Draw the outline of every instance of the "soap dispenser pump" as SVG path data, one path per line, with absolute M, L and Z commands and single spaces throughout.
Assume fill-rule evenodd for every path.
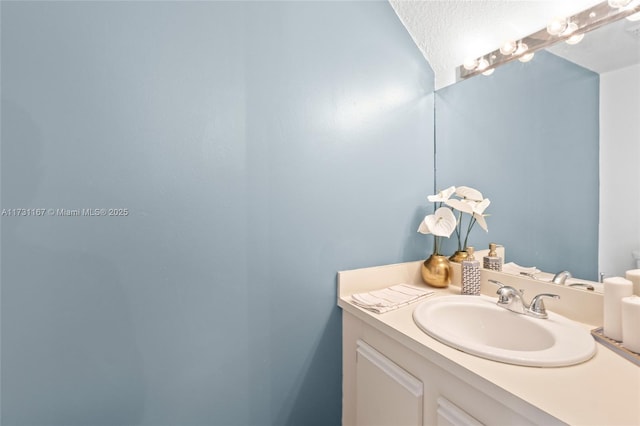
M 467 257 L 462 262 L 462 279 L 461 294 L 466 295 L 480 295 L 480 262 L 474 258 L 474 247 L 466 247 Z
M 483 268 L 496 271 L 501 271 L 503 262 L 502 258 L 497 255 L 496 249 L 497 245 L 494 243 L 489 243 L 489 251 L 488 255 L 483 257 Z

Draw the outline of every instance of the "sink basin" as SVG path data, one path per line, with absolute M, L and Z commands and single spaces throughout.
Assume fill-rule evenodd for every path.
M 577 364 L 588 360 L 595 354 L 596 344 L 589 331 L 578 324 L 553 312 L 548 312 L 549 319 L 538 319 L 512 312 L 496 305 L 496 300 L 486 296 L 444 296 L 425 301 L 416 307 L 413 314 L 414 321 L 424 332 L 443 343 L 467 353 L 496 361 L 517 365 L 543 367 L 557 367 Z

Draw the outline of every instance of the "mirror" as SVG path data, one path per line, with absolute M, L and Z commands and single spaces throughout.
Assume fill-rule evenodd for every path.
M 609 276 L 623 276 L 626 270 L 638 268 L 638 261 L 640 246 L 640 173 L 637 168 L 640 157 L 640 63 L 640 20 L 621 19 L 588 34 L 579 45 L 572 46 L 562 43 L 548 48 L 552 53 L 600 74 L 599 101 L 599 139 L 600 153 L 599 186 L 600 190 L 599 217 L 599 270 Z
M 554 273 L 565 269 L 581 279 L 598 281 L 600 270 L 607 275 L 624 275 L 625 271 L 636 267 L 631 251 L 640 250 L 640 175 L 636 170 L 640 154 L 640 107 L 640 64 L 628 65 L 621 70 L 594 71 L 561 57 L 557 47 L 537 53 L 530 63 L 511 62 L 500 67 L 490 76 L 477 76 L 436 91 L 436 189 L 442 189 L 451 185 L 469 185 L 479 190 L 493 202 L 486 211 L 489 233 L 474 228 L 470 238 L 476 249 L 484 249 L 491 240 L 505 246 L 508 261 Z M 565 48 L 572 51 L 587 50 L 583 57 L 598 57 L 592 41 L 602 29 L 605 39 L 615 26 L 610 24 L 586 35 L 582 43 Z M 627 36 L 632 22 L 621 20 L 620 25 Z M 615 45 L 610 39 L 598 45 L 611 47 Z M 640 52 L 636 30 L 635 49 Z M 446 250 L 455 250 L 451 240 Z

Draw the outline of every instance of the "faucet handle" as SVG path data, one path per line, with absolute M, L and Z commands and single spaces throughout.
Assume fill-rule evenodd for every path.
M 559 295 L 547 293 L 542 293 L 544 294 L 539 294 L 535 296 L 532 300 L 528 310 L 529 315 L 533 316 L 537 318 L 548 318 L 548 315 L 546 311 L 543 299 L 546 298 L 560 299 Z
M 499 297 L 498 304 L 508 304 L 512 295 L 511 291 L 512 287 L 505 285 L 497 280 L 489 279 L 488 282 L 500 286 L 496 293 Z
M 567 279 L 572 278 L 572 274 L 568 271 L 565 271 L 567 270 L 556 273 L 552 279 L 551 282 L 555 284 L 560 284 L 564 285 Z
M 489 279 L 488 281 L 501 287 L 495 292 L 499 297 L 497 304 L 502 305 L 509 305 L 513 303 L 517 299 L 519 304 L 525 305 L 523 300 L 524 290 L 519 290 L 509 285 L 505 285 L 497 280 Z
M 502 289 L 507 286 L 502 283 L 496 280 L 492 279 L 488 279 L 488 283 L 489 282 L 498 286 L 499 286 L 499 289 L 495 293 L 499 295 L 499 299 L 498 303 L 502 303 L 504 304 L 508 302 L 508 298 L 503 293 Z
M 489 282 L 493 284 L 494 284 L 498 285 L 501 288 L 505 286 L 504 284 L 496 280 L 492 279 L 488 279 L 488 283 Z

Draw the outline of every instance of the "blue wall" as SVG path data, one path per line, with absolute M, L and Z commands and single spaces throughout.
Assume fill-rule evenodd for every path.
M 415 233 L 433 185 L 433 74 L 387 2 L 15 2 L 2 2 L 1 208 L 65 209 L 128 208 L 128 217 L 2 216 L 1 320 L 2 352 L 2 425 L 338 425 L 341 419 L 341 316 L 335 305 L 337 270 L 423 259 L 432 245 L 428 238 Z
M 548 272 L 570 270 L 576 277 L 597 280 L 598 221 L 599 75 L 544 51 L 537 53 L 531 62 L 524 64 L 516 61 L 499 68 L 489 77 L 479 76 L 439 90 L 436 94 L 436 183 L 439 190 L 454 185 L 468 185 L 480 190 L 493 202 L 487 210 L 488 233 L 475 226 L 468 243 L 483 250 L 491 240 L 505 246 L 507 260 L 526 266 L 536 266 Z M 451 253 L 456 247 L 452 239 L 448 242 Z

